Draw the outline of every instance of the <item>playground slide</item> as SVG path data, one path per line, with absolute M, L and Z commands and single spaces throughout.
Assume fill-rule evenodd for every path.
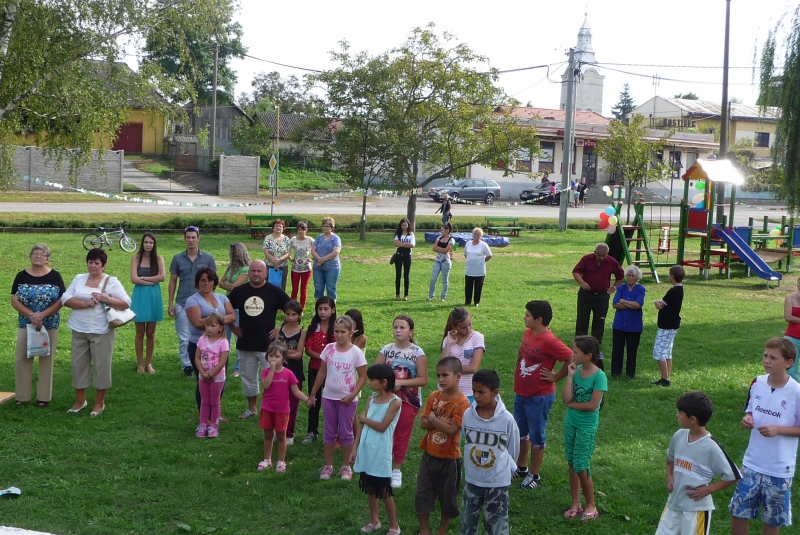
M 783 275 L 771 269 L 749 246 L 733 229 L 722 229 L 716 228 L 716 235 L 722 239 L 758 277 L 768 280 L 781 280 Z

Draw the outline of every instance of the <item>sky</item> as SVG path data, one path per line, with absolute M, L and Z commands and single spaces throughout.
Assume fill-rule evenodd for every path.
M 553 2 L 498 0 L 484 4 L 447 0 L 405 0 L 396 4 L 362 0 L 273 2 L 269 0 L 242 0 L 236 17 L 244 29 L 243 41 L 250 56 L 291 66 L 322 70 L 334 68 L 329 56 L 343 38 L 349 42 L 352 52 L 366 51 L 376 55 L 403 43 L 411 30 L 434 22 L 440 32 L 449 31 L 474 51 L 489 58 L 491 66 L 503 70 L 551 64 L 549 80 L 545 68 L 502 74 L 498 85 L 524 105 L 530 101 L 534 107 L 559 108 L 560 78 L 566 67 L 568 49 L 577 45 L 577 35 L 586 15 L 592 35 L 592 41 L 600 75 L 604 75 L 603 114 L 609 116 L 626 82 L 637 106 L 656 96 L 668 97 L 692 91 L 702 99 L 721 103 L 726 0 L 673 0 L 669 2 L 646 0 L 560 0 Z M 798 6 L 798 0 L 731 0 L 729 95 L 754 105 L 757 93 L 753 75 L 754 55 L 759 52 L 769 29 Z M 238 78 L 235 94 L 251 91 L 251 81 L 257 73 L 277 71 L 285 77 L 293 74 L 301 78 L 307 71 L 270 64 L 250 58 L 231 61 Z

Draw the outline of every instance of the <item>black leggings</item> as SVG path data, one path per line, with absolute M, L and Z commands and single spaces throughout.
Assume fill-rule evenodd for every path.
M 465 305 L 469 305 L 472 303 L 473 291 L 473 285 L 474 287 L 474 302 L 476 305 L 480 303 L 481 296 L 484 283 L 485 276 L 473 276 L 465 275 Z
M 409 293 L 411 258 L 410 250 L 406 248 L 402 249 L 398 248 L 398 255 L 395 262 L 396 276 L 396 295 L 399 296 L 400 294 L 401 269 L 404 269 L 404 275 L 403 279 L 404 285 L 404 296 L 407 297 Z M 409 251 L 406 253 L 400 251 L 402 251 Z
M 316 402 L 314 406 L 308 409 L 308 433 L 314 433 L 318 435 L 319 419 L 320 410 L 322 405 L 321 401 L 322 397 L 322 391 L 324 386 L 324 382 L 322 387 L 318 390 L 315 396 Z M 310 394 L 316 380 L 319 370 L 313 369 L 309 367 L 307 370 L 308 387 L 308 393 Z

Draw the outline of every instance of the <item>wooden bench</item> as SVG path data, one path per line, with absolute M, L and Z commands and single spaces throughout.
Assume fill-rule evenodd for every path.
M 272 223 L 277 219 L 281 219 L 284 221 L 288 221 L 292 219 L 296 219 L 296 217 L 292 215 L 277 215 L 255 214 L 246 214 L 246 219 L 248 220 L 250 228 L 250 233 L 252 238 L 265 238 L 267 234 L 272 233 Z M 291 231 L 296 230 L 296 227 L 284 226 L 284 233 L 286 236 L 291 237 Z
M 519 217 L 485 217 L 487 225 L 487 233 L 490 235 L 500 235 L 507 232 L 509 236 L 518 236 L 523 227 L 518 225 Z

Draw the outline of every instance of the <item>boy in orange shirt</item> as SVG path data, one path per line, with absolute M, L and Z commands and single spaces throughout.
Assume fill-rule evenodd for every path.
M 459 388 L 459 383 L 462 373 L 462 364 L 456 357 L 445 357 L 438 362 L 436 370 L 437 381 L 441 389 L 433 392 L 429 395 L 425 407 L 421 412 L 420 425 L 426 432 L 419 446 L 424 450 L 417 476 L 417 489 L 415 497 L 415 511 L 418 516 L 421 535 L 430 535 L 429 515 L 433 512 L 436 498 L 441 504 L 441 519 L 437 535 L 445 535 L 450 521 L 460 515 L 458 504 L 458 492 L 461 480 L 462 460 L 459 444 L 463 414 L 469 407 L 469 401 Z

